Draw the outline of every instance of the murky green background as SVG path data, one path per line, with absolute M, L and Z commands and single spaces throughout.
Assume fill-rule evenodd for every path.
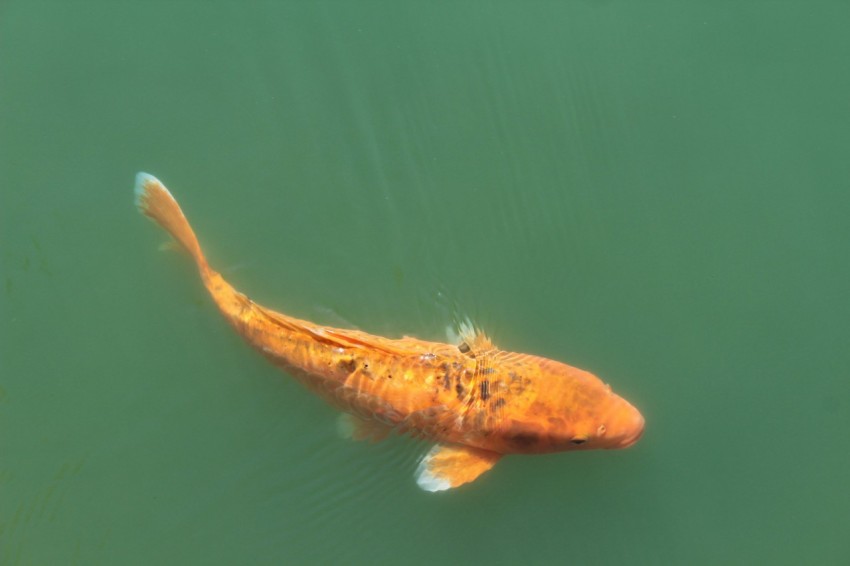
M 714 4 L 602 2 L 51 2 L 5 0 L 0 12 L 0 564 L 277 564 L 310 563 L 838 564 L 850 562 L 850 401 L 850 300 L 850 34 L 847 2 Z M 167 236 L 137 214 L 132 202 L 132 179 L 139 169 L 160 176 L 180 200 L 215 266 L 254 299 L 295 315 L 392 336 L 439 337 L 457 314 L 473 317 L 505 348 L 541 354 L 592 369 L 643 410 L 648 423 L 645 437 L 632 450 L 508 458 L 474 484 L 449 494 L 424 494 L 412 480 L 416 461 L 428 446 L 403 437 L 370 446 L 337 438 L 333 411 L 256 355 L 220 319 L 184 256 L 157 250 Z

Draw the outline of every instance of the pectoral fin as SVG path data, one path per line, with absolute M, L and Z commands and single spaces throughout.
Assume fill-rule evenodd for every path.
M 433 492 L 451 489 L 472 481 L 495 465 L 502 455 L 494 452 L 465 446 L 452 446 L 436 445 L 422 458 L 416 473 L 417 484 L 424 490 Z
M 381 441 L 387 437 L 391 429 L 385 425 L 376 421 L 366 420 L 350 414 L 345 413 L 338 415 L 337 424 L 337 430 L 340 436 L 344 438 L 349 438 L 356 441 L 369 440 L 373 442 Z

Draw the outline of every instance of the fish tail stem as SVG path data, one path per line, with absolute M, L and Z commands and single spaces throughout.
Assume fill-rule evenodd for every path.
M 135 190 L 137 206 L 141 213 L 152 219 L 170 234 L 180 246 L 190 254 L 196 263 L 205 286 L 221 311 L 230 322 L 238 327 L 243 324 L 242 319 L 245 313 L 254 309 L 254 304 L 244 295 L 238 292 L 224 280 L 222 276 L 209 266 L 193 231 L 177 202 L 165 186 L 157 179 L 151 175 L 141 172 L 137 174 Z
M 188 221 L 184 215 L 177 202 L 168 190 L 156 177 L 140 171 L 136 176 L 135 193 L 136 197 L 135 202 L 140 212 L 153 220 L 164 229 L 192 256 L 205 279 L 208 277 L 209 268 L 196 237 Z

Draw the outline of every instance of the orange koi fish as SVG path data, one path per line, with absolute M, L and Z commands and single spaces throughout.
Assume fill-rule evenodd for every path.
M 248 343 L 319 396 L 346 413 L 352 438 L 379 440 L 392 430 L 431 440 L 435 444 L 420 462 L 416 473 L 418 486 L 431 492 L 450 489 L 474 480 L 508 454 L 534 454 L 600 448 L 612 449 L 629 447 L 639 439 L 645 426 L 641 413 L 593 374 L 550 359 L 500 350 L 482 333 L 466 328 L 459 345 L 424 341 L 409 337 L 390 339 L 355 330 L 332 328 L 293 318 L 257 304 L 228 284 L 207 262 L 192 228 L 168 189 L 152 175 L 138 173 L 136 180 L 136 205 L 142 213 L 157 222 L 194 258 L 205 286 L 226 319 Z

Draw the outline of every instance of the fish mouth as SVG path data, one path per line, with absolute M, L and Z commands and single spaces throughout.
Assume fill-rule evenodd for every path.
M 618 445 L 618 448 L 625 448 L 633 445 L 642 437 L 645 425 L 645 421 L 641 413 L 634 408 L 626 429 L 630 432 L 622 437 L 622 439 Z

